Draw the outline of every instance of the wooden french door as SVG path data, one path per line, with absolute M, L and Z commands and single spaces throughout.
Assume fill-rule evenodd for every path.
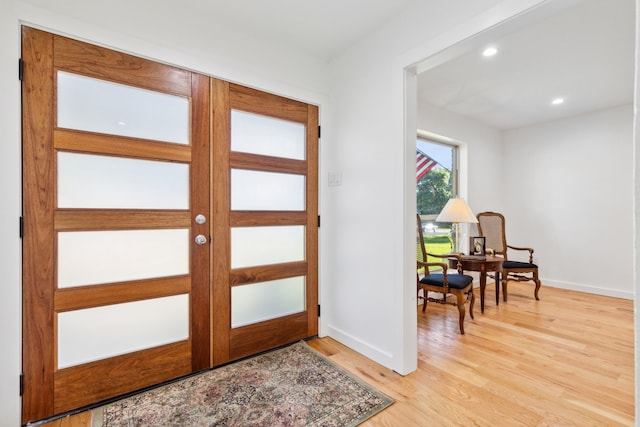
M 212 327 L 213 331 L 212 364 L 216 365 L 318 334 L 318 286 L 317 282 L 318 214 L 317 174 L 318 154 L 318 107 L 219 80 L 212 80 L 213 125 L 213 210 L 215 219 L 213 226 L 213 298 Z
M 29 28 L 23 27 L 23 423 L 35 421 L 317 334 L 317 108 L 183 70 Z
M 189 72 L 25 27 L 23 31 L 23 202 L 24 233 L 23 246 L 23 422 L 40 419 L 206 368 L 210 365 L 209 199 L 209 77 Z M 206 237 L 203 245 L 194 242 L 198 233 Z M 202 224 L 194 220 L 198 214 L 207 220 Z

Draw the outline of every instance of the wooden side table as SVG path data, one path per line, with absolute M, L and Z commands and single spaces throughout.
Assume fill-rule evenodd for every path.
M 488 255 L 483 259 L 478 259 L 466 258 L 463 254 L 462 265 L 463 270 L 480 272 L 480 288 L 481 310 L 482 314 L 484 311 L 484 299 L 486 284 L 487 272 L 494 272 L 496 289 L 495 295 L 496 301 L 496 305 L 499 305 L 499 296 L 500 276 L 502 269 L 503 258 Z M 457 267 L 457 261 L 454 257 L 449 260 L 449 265 L 452 269 Z

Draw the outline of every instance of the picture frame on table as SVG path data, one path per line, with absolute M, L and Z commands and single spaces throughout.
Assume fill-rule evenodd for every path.
M 486 241 L 485 237 L 481 236 L 475 236 L 470 238 L 470 244 L 469 251 L 470 255 L 481 256 L 486 256 Z

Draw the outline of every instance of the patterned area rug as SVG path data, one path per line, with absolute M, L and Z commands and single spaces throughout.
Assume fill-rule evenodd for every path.
M 392 404 L 393 400 L 360 381 L 309 347 L 303 341 L 293 345 L 219 368 L 121 400 L 93 410 L 94 426 L 110 427 L 115 426 L 231 426 L 253 427 L 278 426 L 284 427 L 307 426 L 355 426 Z

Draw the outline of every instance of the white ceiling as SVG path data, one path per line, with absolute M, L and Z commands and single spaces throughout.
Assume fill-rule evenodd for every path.
M 342 52 L 362 37 L 404 11 L 417 0 L 324 0 L 320 1 L 298 0 L 188 0 L 195 13 L 205 13 L 214 17 L 223 17 L 218 22 L 228 25 L 241 32 L 306 52 L 315 57 L 327 61 Z
M 460 115 L 469 117 L 501 130 L 510 129 L 633 102 L 635 18 L 634 0 L 584 0 L 544 18 L 536 19 L 517 18 L 502 27 L 494 29 L 425 61 L 419 68 L 418 84 L 420 100 Z M 500 49 L 496 56 L 488 58 L 482 56 L 482 50 L 489 44 Z M 558 96 L 566 99 L 562 105 L 551 106 L 550 101 Z M 526 22 L 526 26 L 519 25 L 518 21 Z

